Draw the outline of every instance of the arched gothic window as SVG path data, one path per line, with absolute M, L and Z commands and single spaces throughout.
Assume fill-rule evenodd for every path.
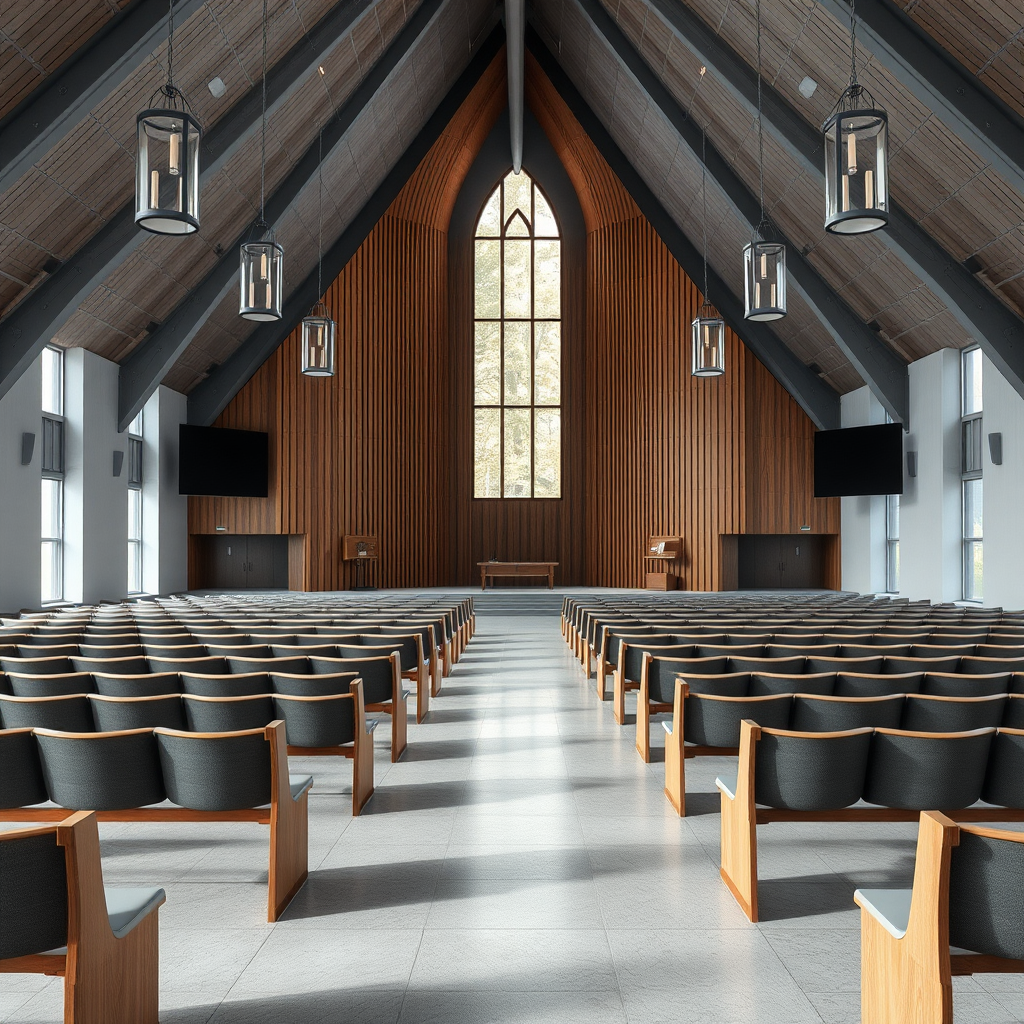
M 549 202 L 525 171 L 517 175 L 509 171 L 485 204 L 475 232 L 474 475 L 474 498 L 561 498 L 561 257 L 558 225 Z

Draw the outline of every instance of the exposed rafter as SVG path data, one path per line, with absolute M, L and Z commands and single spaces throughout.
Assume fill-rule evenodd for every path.
M 603 124 L 532 28 L 528 32 L 528 46 L 566 104 L 684 271 L 692 280 L 700 280 L 703 274 L 702 255 L 662 205 L 639 173 L 618 147 Z M 769 327 L 762 323 L 743 321 L 742 303 L 716 273 L 709 267 L 709 287 L 714 297 L 716 306 L 726 322 L 796 401 L 820 429 L 838 428 L 840 421 L 839 395 L 792 353 Z
M 526 0 L 505 0 L 505 20 L 507 43 L 507 76 L 512 162 L 513 171 L 518 174 L 522 168 L 523 145 L 523 124 L 525 101 L 525 54 Z
M 889 227 L 876 233 L 949 309 L 964 329 L 977 341 L 1017 392 L 1024 397 L 1024 323 L 907 214 L 897 203 L 890 201 Z M 673 31 L 675 40 L 695 55 L 752 114 L 757 110 L 756 72 L 680 0 L 647 0 Z M 770 85 L 764 82 L 762 109 L 765 123 L 800 165 L 823 180 L 825 166 L 820 134 Z
M 168 0 L 136 0 L 108 22 L 58 69 L 48 77 L 0 123 L 0 193 L 4 192 L 49 151 L 99 103 L 125 81 L 167 36 Z M 174 12 L 175 24 L 183 24 L 206 0 L 176 0 Z
M 883 343 L 876 333 L 857 317 L 788 239 L 777 233 L 777 239 L 786 243 L 788 270 L 791 281 L 833 339 L 893 418 L 909 428 L 909 381 L 906 363 Z M 575 0 L 622 65 L 626 68 L 682 141 L 698 160 L 704 159 L 708 174 L 753 232 L 762 217 L 759 200 L 711 143 L 704 140 L 700 127 L 687 116 L 598 0 Z
M 890 0 L 857 0 L 858 38 L 883 66 L 924 105 L 937 115 L 968 147 L 994 165 L 998 172 L 1019 192 L 1024 193 L 1024 121 Z M 817 0 L 822 6 L 845 24 L 850 22 L 850 4 L 844 0 Z
M 138 345 L 120 365 L 118 429 L 123 431 L 139 412 L 226 294 L 238 282 L 238 247 L 260 229 L 258 217 L 246 227 L 209 273 L 178 305 L 164 323 Z M 307 185 L 316 180 L 322 162 L 328 162 L 354 123 L 372 104 L 378 92 L 424 34 L 446 0 L 423 0 L 411 18 L 343 106 L 324 124 L 320 137 L 311 144 L 292 170 L 265 203 L 264 218 L 271 227 L 285 215 Z
M 468 65 L 399 160 L 323 259 L 323 276 L 331 281 L 339 275 L 395 199 L 449 123 L 504 43 L 503 33 L 495 28 L 484 41 Z M 210 426 L 236 394 L 297 326 L 320 295 L 319 274 L 314 270 L 285 300 L 282 321 L 260 325 L 229 358 L 191 392 L 188 402 L 188 423 Z
M 5 394 L 92 291 L 116 269 L 145 238 L 153 237 L 135 227 L 133 202 L 125 205 L 88 241 L 0 321 L 0 398 Z M 372 0 L 339 0 L 328 14 L 269 72 L 267 80 L 267 116 L 276 112 L 314 71 L 366 10 L 372 6 Z M 261 98 L 259 89 L 251 89 L 205 135 L 201 153 L 201 181 L 205 183 L 238 151 L 260 124 Z

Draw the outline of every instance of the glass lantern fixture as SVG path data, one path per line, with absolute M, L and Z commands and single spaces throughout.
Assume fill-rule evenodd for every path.
M 334 376 L 336 325 L 322 301 L 316 304 L 308 315 L 301 321 L 301 334 L 302 356 L 301 372 L 307 376 L 318 377 Z
M 240 314 L 243 318 L 260 322 L 268 322 L 282 319 L 283 271 L 283 247 L 273 239 L 271 232 L 265 230 L 263 237 L 258 240 L 243 243 L 240 248 Z
M 863 86 L 853 83 L 844 91 L 833 112 L 823 125 L 826 187 L 826 230 L 838 234 L 860 234 L 877 230 L 888 224 L 889 214 L 887 170 L 888 146 L 888 119 L 885 111 L 874 106 L 874 102 Z
M 778 320 L 786 316 L 786 250 L 784 244 L 759 238 L 744 246 L 744 282 L 745 304 L 744 319 L 762 322 Z
M 151 100 L 150 108 L 142 111 L 137 118 L 136 197 L 135 223 L 143 229 L 157 234 L 178 235 L 194 233 L 199 229 L 199 198 L 200 192 L 199 153 L 202 130 L 198 120 L 192 115 L 181 91 L 168 83 Z M 154 106 L 160 97 L 165 102 L 160 106 Z
M 700 308 L 698 316 L 692 321 L 692 375 L 698 377 L 721 376 L 725 371 L 725 326 L 724 321 L 712 305 L 706 302 Z

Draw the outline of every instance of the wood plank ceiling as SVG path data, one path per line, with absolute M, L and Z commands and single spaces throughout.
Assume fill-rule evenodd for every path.
M 0 198 L 0 311 L 8 312 L 134 197 L 135 114 L 164 79 L 167 53 L 162 45 L 115 91 Z M 892 196 L 913 219 L 1019 317 L 1024 310 L 1024 197 L 905 89 L 870 52 L 859 47 L 860 78 L 890 114 Z M 765 132 L 765 190 L 772 217 L 835 291 L 906 360 L 976 342 L 944 303 L 877 236 L 836 238 L 823 231 L 821 176 L 806 170 L 769 130 Z M 89 295 L 52 341 L 122 361 L 205 275 L 258 210 L 260 137 L 257 131 L 204 187 L 201 231 L 195 237 L 146 239 Z M 338 237 L 395 164 L 497 17 L 495 0 L 447 0 L 429 29 L 406 55 L 324 168 L 324 248 Z M 700 164 L 574 0 L 532 0 L 530 20 L 672 218 L 700 245 L 702 197 Z M 703 75 L 700 62 L 678 37 L 655 0 L 599 0 L 667 89 L 756 194 L 758 177 L 756 123 L 710 67 Z M 316 136 L 319 123 L 349 97 L 418 7 L 417 0 L 374 0 L 324 61 L 324 75 L 311 74 L 268 122 L 267 194 L 287 176 Z M 762 0 L 764 78 L 815 128 L 848 81 L 848 28 L 816 0 Z M 176 32 L 176 78 L 208 129 L 247 91 L 260 86 L 260 1 L 209 0 Z M 1021 61 L 1024 51 L 1024 0 L 898 0 L 905 13 L 1017 114 L 1024 114 Z M 0 18 L 0 118 L 9 113 L 126 5 L 129 0 L 82 0 L 70 7 L 55 0 L 10 0 Z M 791 289 L 789 317 L 776 326 L 780 338 L 842 394 L 861 385 L 860 377 L 807 304 Z M 228 293 L 164 381 L 186 393 L 248 337 L 252 325 L 238 318 L 235 295 Z M 725 194 L 708 179 L 707 210 L 710 263 L 740 293 L 740 253 L 750 233 Z M 314 182 L 275 227 L 286 250 L 286 293 L 316 266 L 318 193 Z M 753 66 L 757 55 L 753 0 L 684 0 L 712 32 Z M 333 5 L 334 0 L 270 0 L 269 60 L 273 66 Z M 206 84 L 219 75 L 228 94 L 215 100 Z M 809 100 L 796 89 L 806 75 L 818 83 Z

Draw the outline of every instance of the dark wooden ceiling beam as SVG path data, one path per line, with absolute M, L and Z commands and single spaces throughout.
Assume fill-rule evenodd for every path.
M 120 365 L 119 380 L 118 430 L 123 431 L 139 412 L 229 290 L 237 284 L 239 269 L 238 249 L 243 242 L 256 236 L 259 226 L 258 218 L 247 225 L 209 273 L 188 294 L 156 330 L 136 346 Z M 308 185 L 316 180 L 322 162 L 327 164 L 355 122 L 371 105 L 382 87 L 426 32 L 446 0 L 424 0 L 391 44 L 342 107 L 323 124 L 322 137 L 315 138 L 291 171 L 267 200 L 265 207 L 266 222 L 272 226 L 281 220 Z
M 135 0 L 111 19 L 0 122 L 0 193 L 6 190 L 53 148 L 107 96 L 119 87 L 167 37 L 168 0 Z M 174 11 L 175 22 L 179 27 L 204 4 L 204 0 L 176 0 Z
M 468 65 L 391 171 L 323 258 L 323 277 L 330 282 L 337 278 L 398 195 L 468 96 L 504 43 L 504 32 L 496 27 L 482 43 Z M 297 326 L 320 296 L 320 277 L 315 269 L 285 300 L 282 321 L 260 325 L 229 357 L 190 393 L 188 401 L 188 423 L 210 426 L 232 399 Z
M 144 239 L 153 237 L 135 226 L 133 202 L 125 205 L 94 235 L 0 321 L 0 398 L 5 394 L 92 291 L 118 267 Z M 267 117 L 275 113 L 328 56 L 364 12 L 373 5 L 373 0 L 339 0 L 327 15 L 270 70 L 267 77 Z M 206 183 L 239 150 L 259 127 L 261 119 L 261 88 L 250 89 L 205 135 L 201 151 L 201 183 Z
M 992 164 L 1014 189 L 1024 194 L 1024 120 L 890 0 L 857 0 L 857 37 L 866 49 L 920 102 L 931 110 L 973 151 Z M 844 0 L 817 0 L 846 27 L 850 20 L 850 4 Z
M 890 220 L 887 228 L 876 233 L 948 308 L 959 323 L 979 344 L 1015 390 L 1024 397 L 1024 322 L 997 298 L 972 272 L 937 243 L 899 204 L 890 200 Z M 719 37 L 681 0 L 646 0 L 673 31 L 674 39 L 697 57 L 753 116 L 757 110 L 757 83 L 755 70 Z M 824 181 L 824 157 L 821 133 L 781 96 L 773 86 L 764 82 L 762 107 L 765 124 L 800 166 Z
M 822 325 L 894 419 L 909 428 L 909 380 L 906 362 L 884 344 L 876 332 L 866 325 L 835 292 L 792 243 L 777 231 L 776 238 L 786 244 L 789 280 L 817 316 Z M 753 233 L 761 219 L 759 199 L 746 185 L 712 143 L 705 140 L 700 126 L 681 108 L 598 0 L 575 0 L 606 44 L 698 161 L 703 160 L 709 176 Z M 736 251 L 737 266 L 742 262 L 742 252 Z M 737 333 L 747 334 L 749 321 Z
M 528 32 L 528 47 L 575 117 L 684 271 L 693 281 L 701 281 L 703 274 L 703 256 L 677 222 L 669 214 L 639 173 L 617 145 L 604 125 L 531 26 Z M 830 429 L 840 426 L 840 404 L 838 394 L 800 360 L 767 324 L 744 321 L 742 302 L 710 266 L 708 270 L 709 287 L 717 308 L 728 325 L 789 393 L 819 428 Z

